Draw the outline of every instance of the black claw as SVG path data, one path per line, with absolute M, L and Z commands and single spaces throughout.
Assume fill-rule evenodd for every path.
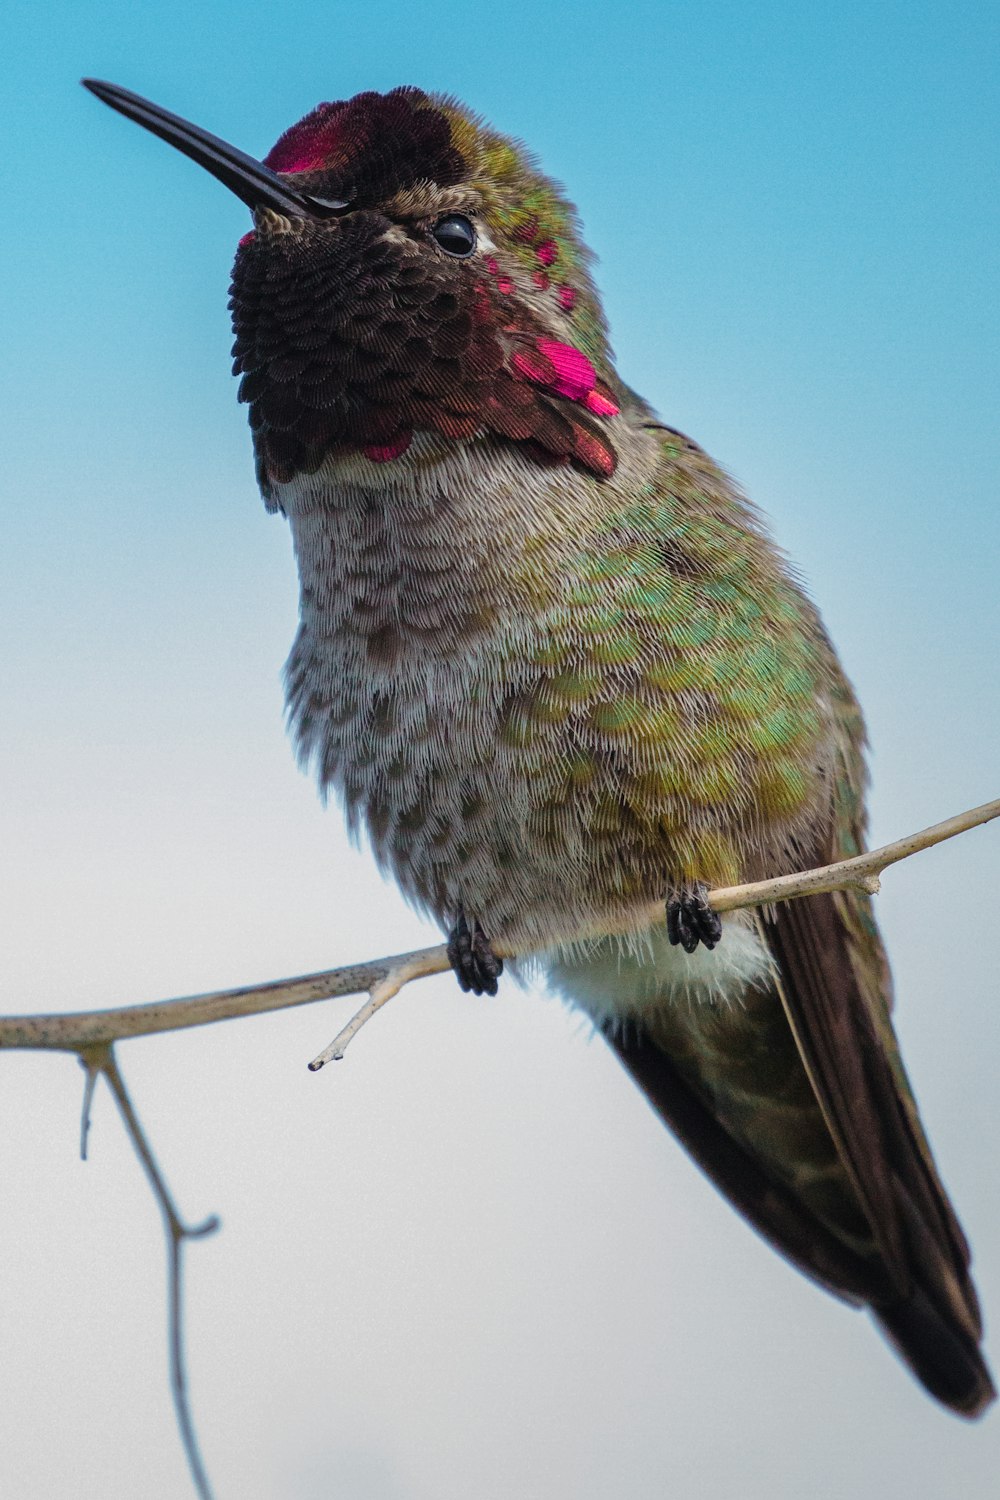
M 447 943 L 448 957 L 461 989 L 475 994 L 497 995 L 499 977 L 503 971 L 503 961 L 493 953 L 489 940 L 475 922 L 470 926 L 461 912 L 449 935 Z
M 690 954 L 694 952 L 701 941 L 708 950 L 713 949 L 721 939 L 722 927 L 720 915 L 709 905 L 705 895 L 706 887 L 699 884 L 669 898 L 666 904 L 667 931 L 669 942 Z

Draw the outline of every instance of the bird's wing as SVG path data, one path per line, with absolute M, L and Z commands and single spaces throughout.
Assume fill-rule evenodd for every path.
M 874 1299 L 876 1312 L 923 1380 L 943 1398 L 966 1410 L 980 1410 L 993 1391 L 977 1351 L 982 1329 L 977 1297 L 969 1276 L 969 1248 L 935 1167 L 903 1066 L 879 978 L 886 965 L 866 897 L 840 892 L 782 904 L 762 917 L 762 928 L 775 960 L 777 989 L 797 1046 L 832 1137 L 852 1183 L 891 1284 L 891 1295 Z
M 867 896 L 854 892 L 821 895 L 775 905 L 757 920 L 774 962 L 771 987 L 713 1019 L 691 1012 L 627 1030 L 611 1041 L 648 1096 L 705 1171 L 764 1235 L 803 1270 L 843 1297 L 869 1303 L 891 1339 L 932 1394 L 966 1415 L 978 1414 L 993 1397 L 992 1381 L 978 1351 L 982 1323 L 969 1271 L 969 1248 L 935 1168 L 901 1059 L 890 1016 L 888 969 Z M 803 869 L 856 851 L 862 835 L 838 798 L 831 826 L 801 856 Z

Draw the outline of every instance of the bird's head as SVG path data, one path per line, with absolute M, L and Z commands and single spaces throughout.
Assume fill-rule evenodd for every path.
M 430 434 L 432 446 L 471 441 L 512 445 L 531 462 L 568 464 L 603 479 L 615 469 L 614 423 L 622 397 L 575 210 L 522 146 L 494 131 L 456 101 L 408 87 L 320 105 L 286 132 L 261 162 L 125 90 L 87 80 L 96 95 L 197 160 L 250 206 L 255 226 L 240 242 L 232 277 L 235 372 L 241 375 L 240 398 L 249 404 L 261 485 L 266 495 L 298 474 L 314 472 L 329 456 L 348 453 L 380 465 L 406 454 L 416 434 Z

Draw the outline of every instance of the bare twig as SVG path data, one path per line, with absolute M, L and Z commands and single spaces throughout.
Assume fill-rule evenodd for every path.
M 445 946 L 439 946 L 299 977 L 148 1004 L 77 1013 L 34 1015 L 0 1018 L 0 1049 L 45 1049 L 83 1052 L 118 1040 L 201 1025 L 369 991 L 370 1000 L 342 1035 L 314 1060 L 314 1068 L 335 1055 L 385 1000 L 373 1005 L 372 990 L 391 975 L 406 970 L 407 980 L 446 971 L 449 965 Z M 834 890 L 859 889 L 870 892 L 878 888 L 878 877 L 889 865 L 1000 816 L 1000 798 L 871 852 L 821 868 L 709 893 L 708 900 L 720 912 Z M 662 903 L 657 902 L 606 924 L 596 924 L 582 931 L 551 935 L 547 946 L 556 946 L 651 926 L 662 920 Z M 494 945 L 498 957 L 508 958 L 519 956 L 501 943 Z
M 182 1251 L 184 1241 L 209 1235 L 218 1228 L 218 1219 L 213 1215 L 198 1226 L 187 1226 L 181 1219 L 130 1099 L 110 1043 L 81 1053 L 81 1061 L 88 1071 L 88 1090 L 92 1093 L 91 1078 L 105 1077 L 114 1096 L 127 1132 L 161 1211 L 167 1243 L 168 1259 L 168 1321 L 171 1387 L 177 1422 L 194 1486 L 201 1500 L 212 1500 L 210 1485 L 201 1459 L 189 1406 L 183 1348 L 182 1281 Z
M 0 1049 L 50 1050 L 80 1052 L 112 1042 L 280 1010 L 332 998 L 363 993 L 393 968 L 438 952 L 442 955 L 439 967 L 426 972 L 438 972 L 448 967 L 444 946 L 305 975 L 198 995 L 116 1008 L 90 1011 L 0 1017 Z
M 89 1051 L 81 1052 L 79 1060 L 86 1073 L 81 1111 L 80 1150 L 81 1161 L 87 1160 L 92 1104 L 97 1082 L 102 1070 L 101 1061 L 95 1061 Z M 103 1048 L 99 1055 L 103 1058 Z
M 447 949 L 431 948 L 410 956 L 405 961 L 396 963 L 369 989 L 369 999 L 334 1039 L 308 1066 L 311 1071 L 317 1071 L 330 1061 L 342 1059 L 344 1050 L 357 1031 L 411 980 L 442 972 L 441 955 L 443 951 L 445 960 L 443 967 L 448 968 Z
M 1000 798 L 873 851 L 820 868 L 735 887 L 717 889 L 707 894 L 711 906 L 720 913 L 829 891 L 858 889 L 870 895 L 879 892 L 881 873 L 893 863 L 1000 816 Z M 394 960 L 384 979 L 370 989 L 369 1000 L 308 1067 L 315 1072 L 328 1061 L 341 1059 L 347 1045 L 366 1022 L 411 979 L 443 971 L 449 966 L 446 947 L 439 947 L 408 955 L 404 961 Z M 654 926 L 664 919 L 663 901 L 650 904 L 635 915 L 634 927 Z M 621 932 L 620 923 L 594 925 L 564 941 L 591 940 Z M 493 948 L 499 957 L 512 958 L 518 955 L 499 943 Z
M 969 810 L 877 849 L 815 870 L 711 892 L 708 900 L 716 910 L 723 912 L 753 905 L 762 905 L 830 891 L 856 889 L 872 894 L 880 889 L 880 877 L 886 868 L 922 850 L 929 848 L 1000 816 L 1000 798 Z

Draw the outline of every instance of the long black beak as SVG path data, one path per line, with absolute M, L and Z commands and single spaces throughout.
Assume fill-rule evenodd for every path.
M 204 167 L 252 209 L 270 208 L 285 216 L 323 218 L 337 213 L 350 206 L 344 201 L 320 198 L 300 191 L 259 161 L 213 135 L 137 95 L 114 84 L 87 78 L 82 80 L 84 86 L 109 106 L 138 123 Z

